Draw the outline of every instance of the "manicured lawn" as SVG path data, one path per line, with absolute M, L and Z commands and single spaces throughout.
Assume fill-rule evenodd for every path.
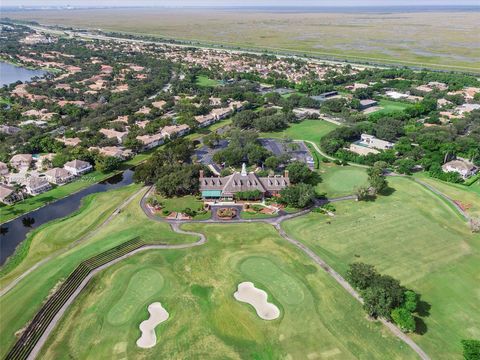
M 373 113 L 377 114 L 380 113 L 385 115 L 390 114 L 396 112 L 402 111 L 407 108 L 413 106 L 409 103 L 408 103 L 383 99 L 379 101 L 379 106 L 383 107 L 381 108 L 384 108 Z
M 164 209 L 171 211 L 180 212 L 186 208 L 190 208 L 190 209 L 198 211 L 203 209 L 203 201 L 199 200 L 196 196 L 191 195 L 180 197 L 167 198 L 159 195 L 155 195 L 157 200 L 162 203 Z
M 167 216 L 161 211 L 166 210 L 170 212 L 183 212 L 187 207 L 199 213 L 193 218 L 196 220 L 201 220 L 210 218 L 212 212 L 208 211 L 203 212 L 204 208 L 203 201 L 195 196 L 190 195 L 181 197 L 175 197 L 171 198 L 163 197 L 160 195 L 155 195 L 155 198 L 160 202 L 162 206 L 162 210 L 157 213 L 162 216 Z
M 107 269 L 96 277 L 69 309 L 48 341 L 40 357 L 51 360 L 71 353 L 80 358 L 212 358 L 277 359 L 281 358 L 384 359 L 414 359 L 412 352 L 380 325 L 366 320 L 359 304 L 308 258 L 280 238 L 272 227 L 266 224 L 208 225 L 195 224 L 182 227 L 188 230 L 201 231 L 207 235 L 208 243 L 195 249 L 172 250 L 156 250 L 138 254 Z M 232 295 L 241 281 L 252 281 L 258 287 L 268 292 L 269 300 L 280 308 L 281 314 L 277 320 L 269 321 L 261 320 L 250 305 L 236 301 Z M 156 328 L 157 345 L 150 349 L 139 349 L 134 342 L 140 337 L 139 323 L 148 318 L 147 305 L 159 300 L 171 316 Z
M 197 85 L 203 87 L 215 87 L 219 85 L 219 83 L 217 80 L 211 79 L 209 77 L 202 75 L 201 75 L 197 77 L 196 82 Z
M 23 327 L 34 316 L 38 309 L 53 287 L 66 278 L 80 262 L 97 254 L 139 236 L 147 242 L 174 243 L 184 243 L 197 240 L 196 237 L 173 233 L 168 224 L 155 222 L 148 219 L 139 206 L 139 202 L 143 191 L 106 226 L 102 228 L 90 238 L 50 260 L 25 277 L 20 283 L 4 296 L 0 297 L 1 320 L 0 325 L 0 357 L 3 358 L 15 339 L 14 333 Z M 64 221 L 57 221 L 47 224 L 39 230 L 32 242 L 28 257 L 24 260 L 26 264 L 32 264 L 34 259 L 50 254 L 53 249 L 64 247 L 83 232 L 84 227 L 91 227 L 101 213 L 97 209 L 101 204 L 92 202 L 91 206 L 86 206 L 76 215 Z M 112 202 L 118 201 L 116 191 L 123 192 L 121 198 L 125 199 L 139 189 L 137 185 L 127 187 L 129 191 L 118 190 L 111 192 L 93 195 L 97 197 L 104 197 L 100 203 L 108 202 L 110 198 L 105 198 L 106 193 L 113 197 Z M 15 272 L 2 277 L 1 283 L 2 287 L 18 276 L 20 267 L 24 270 L 29 267 L 21 262 Z M 70 236 L 71 232 L 76 235 Z
M 433 359 L 452 359 L 461 357 L 461 339 L 480 338 L 480 314 L 477 309 L 480 298 L 480 235 L 471 233 L 468 227 L 452 209 L 436 196 L 411 180 L 404 178 L 388 178 L 389 184 L 395 191 L 389 197 L 379 197 L 375 202 L 343 202 L 334 204 L 337 210 L 334 218 L 313 213 L 281 224 L 288 233 L 309 246 L 338 271 L 344 274 L 349 263 L 359 261 L 375 265 L 379 271 L 393 276 L 401 280 L 403 284 L 421 294 L 424 301 L 430 304 L 429 316 L 424 317 L 425 324 L 420 324 L 419 328 L 427 332 L 422 335 L 411 335 Z
M 269 138 L 283 138 L 287 137 L 296 140 L 307 140 L 315 142 L 317 144 L 319 143 L 321 138 L 337 127 L 336 125 L 326 121 L 322 120 L 314 119 L 307 119 L 298 123 L 292 124 L 286 129 L 282 131 L 276 132 L 261 133 L 260 137 Z
M 277 215 L 266 214 L 258 212 L 253 212 L 243 211 L 240 213 L 240 217 L 243 219 L 262 219 L 275 217 Z
M 353 194 L 358 187 L 367 184 L 368 178 L 366 173 L 366 169 L 352 166 L 340 166 L 329 163 L 320 163 L 320 167 L 319 172 L 322 178 L 322 182 L 317 185 L 316 188 L 317 193 L 326 193 L 328 197 L 335 197 L 349 195 Z

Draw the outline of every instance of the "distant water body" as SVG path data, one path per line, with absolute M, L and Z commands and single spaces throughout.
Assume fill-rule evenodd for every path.
M 0 61 L 0 86 L 7 85 L 15 82 L 20 81 L 24 82 L 29 81 L 36 76 L 40 77 L 46 74 L 46 71 L 40 70 L 33 70 L 3 62 Z

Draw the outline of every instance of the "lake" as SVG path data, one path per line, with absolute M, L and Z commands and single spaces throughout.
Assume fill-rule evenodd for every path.
M 95 193 L 103 192 L 128 185 L 133 182 L 133 170 L 127 170 L 122 173 L 112 177 L 102 182 L 93 185 L 85 189 L 26 214 L 1 225 L 0 246 L 0 265 L 3 265 L 6 259 L 13 254 L 17 246 L 26 239 L 27 233 L 43 224 L 56 219 L 65 217 L 76 211 L 80 206 L 82 199 L 86 196 Z
M 33 70 L 25 68 L 20 66 L 12 65 L 12 64 L 0 61 L 0 86 L 7 85 L 15 82 L 20 81 L 24 82 L 29 81 L 36 76 L 40 77 L 46 74 L 48 72 L 41 70 Z

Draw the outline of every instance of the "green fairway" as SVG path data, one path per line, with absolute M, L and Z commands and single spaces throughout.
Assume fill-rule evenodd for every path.
M 185 229 L 204 232 L 209 240 L 205 245 L 192 249 L 144 252 L 116 264 L 99 274 L 73 304 L 50 337 L 40 357 L 44 359 L 54 359 L 66 354 L 74 354 L 79 358 L 178 358 L 245 359 L 314 358 L 349 359 L 363 358 L 374 359 L 415 359 L 414 355 L 408 347 L 395 338 L 381 325 L 366 320 L 359 304 L 325 273 L 305 256 L 280 238 L 272 227 L 266 224 L 206 225 L 184 225 Z M 269 300 L 280 308 L 281 314 L 277 320 L 265 321 L 259 318 L 252 307 L 233 298 L 237 285 L 244 281 L 252 281 L 259 288 L 268 292 Z M 171 316 L 156 328 L 157 345 L 150 349 L 139 349 L 135 343 L 140 335 L 139 324 L 148 317 L 146 309 L 149 304 L 159 300 Z M 128 305 L 126 316 L 121 312 Z M 140 277 L 140 284 L 133 285 Z
M 317 193 L 326 193 L 328 197 L 335 197 L 355 194 L 356 188 L 367 184 L 368 177 L 364 168 L 349 166 L 340 166 L 328 163 L 321 163 L 319 173 L 321 174 L 322 180 L 316 187 Z
M 461 358 L 461 339 L 480 338 L 480 315 L 478 311 L 480 275 L 480 235 L 472 234 L 467 225 L 454 210 L 438 197 L 418 184 L 406 178 L 388 178 L 389 184 L 395 191 L 388 197 L 380 197 L 373 202 L 344 202 L 335 204 L 337 211 L 335 217 L 328 217 L 314 213 L 285 222 L 281 225 L 288 233 L 309 246 L 338 271 L 344 274 L 349 263 L 359 261 L 375 265 L 381 273 L 389 274 L 401 280 L 403 284 L 420 293 L 423 301 L 430 305 L 429 315 L 424 317 L 425 324 L 419 323 L 419 329 L 427 332 L 422 335 L 416 334 L 412 336 L 433 359 Z
M 219 86 L 219 82 L 217 80 L 211 79 L 208 77 L 203 75 L 199 75 L 198 77 L 197 75 L 196 83 L 198 86 L 205 87 L 214 87 Z
M 0 325 L 0 357 L 3 357 L 13 343 L 15 338 L 14 334 L 30 321 L 52 289 L 68 276 L 80 262 L 97 254 L 136 237 L 141 237 L 145 242 L 178 243 L 184 243 L 196 241 L 196 237 L 173 233 L 168 224 L 155 222 L 148 219 L 139 206 L 139 202 L 143 193 L 141 193 L 108 224 L 100 229 L 89 238 L 71 249 L 56 256 L 29 274 L 15 287 L 9 292 L 0 298 L 0 307 L 2 311 Z M 120 190 L 93 195 L 96 197 L 104 197 L 102 203 L 107 202 L 105 196 L 112 197 L 111 203 L 98 210 L 100 204 L 92 201 L 91 205 L 83 207 L 80 212 L 64 221 L 55 221 L 39 228 L 33 240 L 27 257 L 11 271 L 6 275 L 2 275 L 1 282 L 2 288 L 27 269 L 31 267 L 36 259 L 42 258 L 52 253 L 53 249 L 61 250 L 81 234 L 96 221 L 99 216 L 105 218 L 103 212 L 117 201 L 119 197 L 125 200 L 139 189 L 138 185 L 133 185 Z
M 307 140 L 315 142 L 317 144 L 319 143 L 321 138 L 338 126 L 329 122 L 323 120 L 313 119 L 308 119 L 302 121 L 298 123 L 291 124 L 288 128 L 282 131 L 277 132 L 273 132 L 261 133 L 260 136 L 266 138 L 288 138 L 296 140 Z

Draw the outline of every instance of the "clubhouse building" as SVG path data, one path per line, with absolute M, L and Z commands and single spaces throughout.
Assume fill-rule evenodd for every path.
M 262 198 L 265 197 L 277 196 L 281 190 L 289 186 L 290 182 L 287 170 L 284 175 L 277 175 L 265 177 L 258 177 L 254 172 L 247 172 L 245 164 L 243 164 L 241 172 L 236 172 L 231 175 L 224 177 L 204 177 L 203 171 L 201 171 L 199 180 L 200 184 L 200 189 L 202 196 L 205 201 L 231 201 L 235 199 L 235 194 L 241 192 L 260 191 Z

